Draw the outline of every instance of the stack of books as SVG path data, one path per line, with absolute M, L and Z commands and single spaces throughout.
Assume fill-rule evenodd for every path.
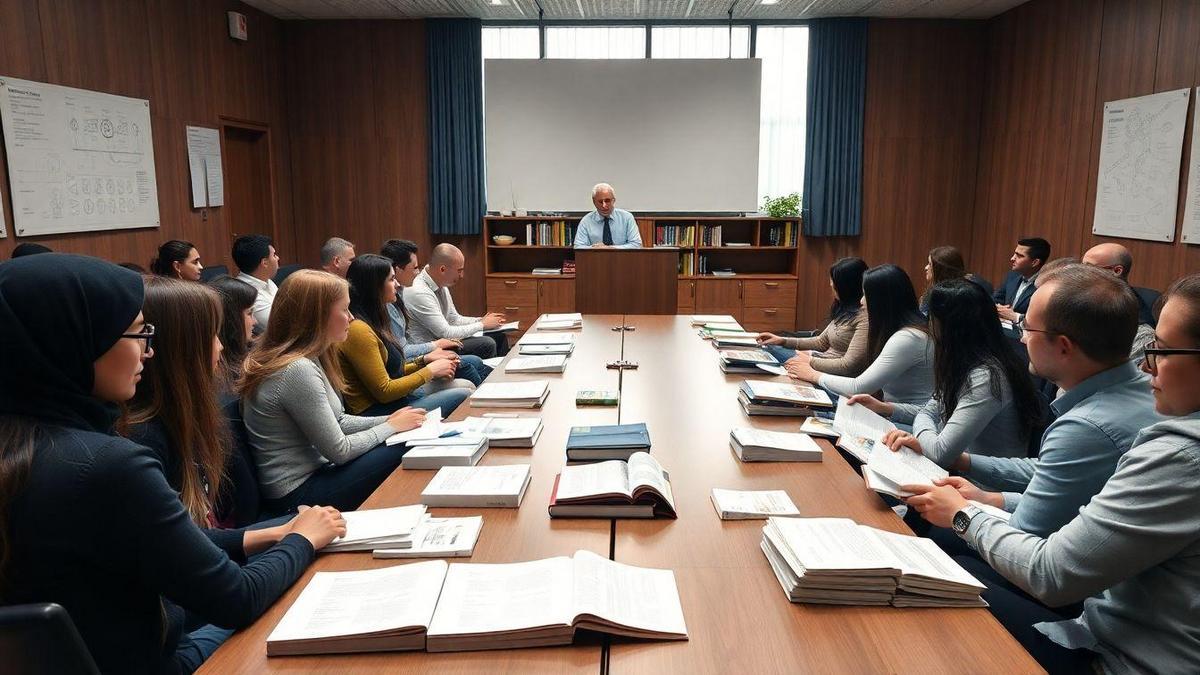
M 568 313 L 566 314 L 544 314 L 540 316 L 536 324 L 537 331 L 550 331 L 573 330 L 582 328 L 582 315 L 578 313 Z
M 651 444 L 647 427 L 645 423 L 618 425 L 577 426 L 571 428 L 566 446 L 566 459 L 571 462 L 585 462 L 611 460 L 628 460 L 631 455 L 640 451 L 649 451 Z
M 684 247 L 689 247 L 694 245 L 695 241 L 695 225 L 657 225 L 655 233 L 655 246 Z
M 569 355 L 573 352 L 575 344 L 573 334 L 567 334 L 563 333 L 557 334 L 552 333 L 542 334 L 529 333 L 524 336 L 518 345 L 519 353 L 523 355 Z M 538 340 L 529 338 L 551 338 L 548 340 Z
M 417 442 L 402 457 L 402 467 L 407 470 L 435 470 L 447 466 L 475 466 L 490 447 L 487 437 L 476 434 L 456 434 L 449 436 Z
M 538 408 L 545 402 L 549 393 L 549 380 L 533 380 L 522 382 L 486 382 L 479 386 L 469 399 L 471 407 L 522 408 Z
M 668 474 L 649 453 L 640 452 L 632 454 L 628 461 L 615 460 L 597 463 L 565 466 L 556 478 L 550 499 L 549 512 L 551 517 L 616 518 L 676 518 L 676 511 Z
M 542 275 L 550 276 L 551 275 L 562 275 L 562 268 L 532 268 L 532 274 L 541 276 Z
M 758 333 L 736 330 L 710 329 L 705 331 L 707 332 L 714 348 L 719 349 L 732 348 L 736 349 L 757 348 L 760 346 L 757 339 Z
M 830 518 L 770 518 L 764 528 L 761 547 L 789 600 L 793 602 L 852 605 L 891 605 L 899 607 L 987 607 L 980 594 L 986 588 L 929 539 L 897 534 L 859 525 L 848 519 Z
M 801 433 L 778 432 L 745 427 L 737 427 L 730 431 L 730 444 L 737 457 L 743 462 L 774 461 L 819 462 L 823 460 L 823 451 L 810 436 Z
M 409 650 L 441 652 L 564 645 L 572 643 L 577 628 L 641 639 L 687 640 L 687 631 L 673 572 L 625 565 L 582 549 L 573 556 L 504 564 L 447 563 L 438 559 L 368 570 L 316 573 L 267 639 L 267 656 Z
M 564 354 L 545 354 L 534 356 L 522 356 L 510 358 L 505 367 L 505 372 L 520 373 L 564 373 L 568 357 Z
M 544 428 L 540 417 L 469 417 L 458 422 L 448 423 L 444 425 L 449 429 L 460 432 L 465 435 L 476 435 L 486 437 L 490 447 L 505 448 L 533 448 Z
M 721 520 L 735 520 L 766 519 L 770 517 L 795 517 L 801 514 L 784 490 L 746 491 L 712 488 L 710 498 Z
M 573 259 L 569 259 L 562 262 L 562 271 L 564 275 L 569 274 L 575 274 L 576 270 L 576 264 Z M 572 242 L 573 240 L 573 234 L 572 236 Z
M 375 548 L 372 553 L 373 557 L 378 559 L 468 557 L 472 554 L 482 526 L 482 516 L 476 516 L 449 518 L 434 518 L 427 514 L 411 535 L 411 546 L 407 548 Z
M 525 225 L 525 245 L 531 245 L 565 247 L 573 244 L 577 223 L 568 224 L 564 221 L 547 222 L 529 223 Z
M 763 372 L 759 367 L 760 365 L 779 366 L 778 360 L 769 353 L 756 347 L 752 349 L 723 349 L 719 351 L 719 365 L 722 372 L 729 373 L 754 373 Z
M 518 508 L 531 480 L 530 464 L 475 466 L 466 467 L 450 466 L 441 468 L 421 493 L 421 502 L 427 506 L 444 507 L 457 507 Z
M 833 408 L 833 403 L 823 390 L 800 383 L 747 380 L 740 385 L 738 398 L 739 403 L 747 415 L 789 416 L 805 417 L 813 415 L 815 410 L 828 410 Z
M 785 223 L 767 225 L 765 230 L 762 233 L 762 244 L 769 246 L 782 246 L 791 247 L 797 244 L 798 228 L 794 222 L 789 221 Z
M 719 225 L 706 225 L 702 227 L 702 232 L 700 246 L 722 246 L 722 234 L 723 226 Z
M 426 506 L 418 504 L 410 506 L 343 512 L 342 515 L 346 522 L 346 534 L 336 539 L 321 550 L 320 553 L 327 553 L 353 551 L 368 551 L 378 548 L 411 548 L 413 532 L 421 522 L 426 512 Z
M 689 318 L 690 322 L 693 327 L 699 327 L 711 324 L 723 325 L 732 324 L 738 324 L 737 320 L 731 315 L 703 315 L 691 315 Z

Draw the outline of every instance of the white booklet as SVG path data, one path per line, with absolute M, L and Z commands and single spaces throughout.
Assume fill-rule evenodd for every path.
M 528 356 L 551 355 L 568 355 L 572 353 L 574 348 L 573 343 L 566 343 L 562 344 L 519 344 L 519 354 Z
M 583 318 L 582 313 L 546 313 L 539 316 L 539 321 L 565 321 L 582 322 Z
M 712 488 L 711 500 L 721 520 L 765 519 L 772 516 L 791 517 L 801 515 L 785 490 L 755 491 L 747 491 Z
M 544 372 L 555 373 L 564 372 L 568 357 L 564 355 L 537 355 L 533 356 L 521 356 L 510 358 L 505 367 L 505 372 L 513 372 L 540 373 Z
M 549 392 L 549 380 L 532 380 L 516 382 L 485 382 L 476 389 L 469 399 L 472 406 L 499 407 L 537 407 Z
M 440 469 L 421 494 L 422 503 L 428 506 L 451 507 L 488 507 L 515 508 L 519 506 L 531 479 L 530 464 L 525 464 L 462 467 L 448 466 Z
M 691 315 L 689 321 L 694 326 L 702 326 L 708 324 L 736 324 L 737 320 L 731 315 Z
M 478 331 L 470 337 L 483 337 L 486 333 L 499 332 L 510 332 L 519 330 L 520 321 L 514 321 L 503 324 L 497 328 Z
M 419 441 L 438 438 L 445 432 L 442 422 L 443 416 L 440 407 L 433 410 L 427 411 L 424 422 L 417 428 L 410 430 L 396 433 L 386 439 L 386 444 L 390 446 L 405 443 L 412 445 L 414 441 Z
M 411 547 L 402 549 L 382 548 L 374 548 L 373 558 L 423 558 L 468 557 L 472 555 L 482 526 L 482 516 L 477 516 L 450 518 L 435 518 L 427 515 L 413 533 Z
M 418 504 L 409 506 L 342 512 L 347 528 L 346 534 L 334 540 L 318 553 L 371 550 L 378 545 L 388 545 L 403 547 L 411 544 L 411 535 L 426 513 L 425 505 Z
M 888 432 L 896 429 L 893 423 L 860 404 L 850 405 L 844 397 L 839 399 L 833 423 L 834 428 L 841 434 L 836 446 L 845 450 L 864 464 L 868 461 L 872 449 Z
M 570 333 L 558 334 L 542 334 L 529 332 L 520 338 L 519 345 L 523 346 L 542 345 L 574 345 L 575 341 L 575 335 Z
M 534 447 L 542 431 L 543 425 L 540 417 L 518 417 L 514 415 L 507 417 L 469 417 L 458 422 L 446 423 L 448 428 L 461 431 L 464 435 L 469 434 L 481 435 L 487 438 L 491 447 Z
M 445 438 L 431 439 L 407 450 L 402 459 L 402 467 L 407 470 L 433 470 L 448 466 L 475 466 L 490 447 L 488 439 L 482 436 L 461 434 Z

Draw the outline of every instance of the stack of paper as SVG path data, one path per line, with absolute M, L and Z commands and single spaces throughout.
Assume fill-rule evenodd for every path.
M 543 429 L 541 417 L 513 417 L 469 417 L 459 422 L 447 423 L 445 427 L 465 434 L 482 436 L 488 439 L 490 447 L 505 448 L 533 448 Z
M 979 596 L 985 587 L 956 563 L 931 540 L 891 533 L 859 525 L 848 519 L 828 518 L 770 518 L 763 530 L 762 549 L 790 601 L 825 604 L 880 605 L 939 607 L 981 607 L 987 605 Z
M 412 533 L 410 548 L 375 548 L 372 557 L 381 559 L 394 558 L 423 558 L 468 557 L 472 554 L 482 526 L 482 516 L 450 518 L 435 518 L 427 515 Z
M 579 462 L 613 460 L 628 460 L 633 453 L 640 451 L 649 451 L 651 444 L 646 423 L 635 424 L 579 426 L 571 427 L 566 446 L 566 456 L 568 461 Z
M 539 317 L 536 326 L 537 330 L 542 331 L 549 331 L 572 330 L 582 328 L 582 315 L 578 313 L 570 313 L 568 314 L 544 314 Z
M 407 548 L 411 546 L 411 535 L 424 516 L 426 510 L 425 506 L 420 504 L 411 506 L 343 512 L 342 515 L 346 522 L 347 531 L 345 535 L 336 539 L 321 550 L 322 553 L 372 550 L 377 547 Z
M 447 437 L 420 441 L 403 455 L 402 468 L 409 470 L 430 470 L 439 469 L 445 466 L 475 466 L 489 448 L 489 442 L 486 437 L 476 434 L 457 434 Z
M 550 355 L 524 356 L 510 358 L 505 367 L 505 372 L 522 373 L 559 373 L 564 372 L 568 356 L 560 354 L 548 354 Z
M 714 348 L 755 348 L 760 346 L 757 339 L 757 333 L 741 331 L 714 330 L 710 332 Z
M 523 342 L 518 345 L 520 354 L 533 356 L 548 355 L 569 355 L 573 352 L 574 346 L 574 341 L 560 344 L 543 344 L 527 343 Z
M 524 408 L 536 408 L 541 406 L 549 395 L 549 380 L 533 380 L 521 382 L 486 382 L 477 388 L 469 399 L 471 407 Z
M 740 386 L 738 401 L 747 415 L 797 416 L 807 417 L 813 414 L 814 409 L 832 409 L 832 402 L 824 391 L 815 387 L 801 383 L 753 380 L 746 380 Z
M 799 512 L 786 492 L 782 490 L 756 491 L 744 491 L 713 488 L 711 494 L 711 500 L 717 512 L 722 520 L 766 519 L 773 516 L 780 517 L 788 517 L 799 516 Z
M 820 462 L 823 458 L 823 451 L 810 436 L 802 433 L 778 432 L 745 427 L 738 427 L 730 431 L 730 443 L 738 458 L 744 462 L 767 461 L 805 461 Z
M 530 332 L 522 336 L 519 342 L 519 346 L 569 346 L 573 347 L 575 343 L 575 335 L 570 333 L 548 334 L 534 333 Z
M 451 507 L 486 507 L 515 508 L 519 506 L 531 479 L 530 464 L 477 466 L 466 467 L 452 466 L 442 467 L 421 493 L 421 502 L 428 506 Z
M 692 326 L 703 326 L 709 324 L 736 324 L 739 322 L 731 315 L 705 315 L 692 315 L 688 318 Z

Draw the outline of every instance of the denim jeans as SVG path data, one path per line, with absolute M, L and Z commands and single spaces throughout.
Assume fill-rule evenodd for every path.
M 181 673 L 192 673 L 198 669 L 234 631 L 209 624 L 181 636 L 174 658 L 179 665 Z
M 264 511 L 266 515 L 276 515 L 293 512 L 299 505 L 315 505 L 332 506 L 341 511 L 351 511 L 357 509 L 362 503 L 400 464 L 408 446 L 400 444 L 394 446 L 380 445 L 349 462 L 341 465 L 328 465 L 314 472 L 302 485 L 283 497 L 276 499 L 264 499 Z
M 360 416 L 382 416 L 389 415 L 402 408 L 410 406 L 423 409 L 429 411 L 440 408 L 444 417 L 448 417 L 471 393 L 469 389 L 458 387 L 443 389 L 439 391 L 429 392 L 426 386 L 422 386 L 408 396 L 390 403 L 377 403 L 361 412 Z

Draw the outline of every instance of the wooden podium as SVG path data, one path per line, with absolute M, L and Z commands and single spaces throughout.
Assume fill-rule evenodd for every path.
M 575 249 L 576 277 L 575 281 L 576 311 L 585 314 L 675 314 L 677 303 L 677 277 L 679 250 L 675 248 L 650 248 L 628 249 L 604 247 Z

